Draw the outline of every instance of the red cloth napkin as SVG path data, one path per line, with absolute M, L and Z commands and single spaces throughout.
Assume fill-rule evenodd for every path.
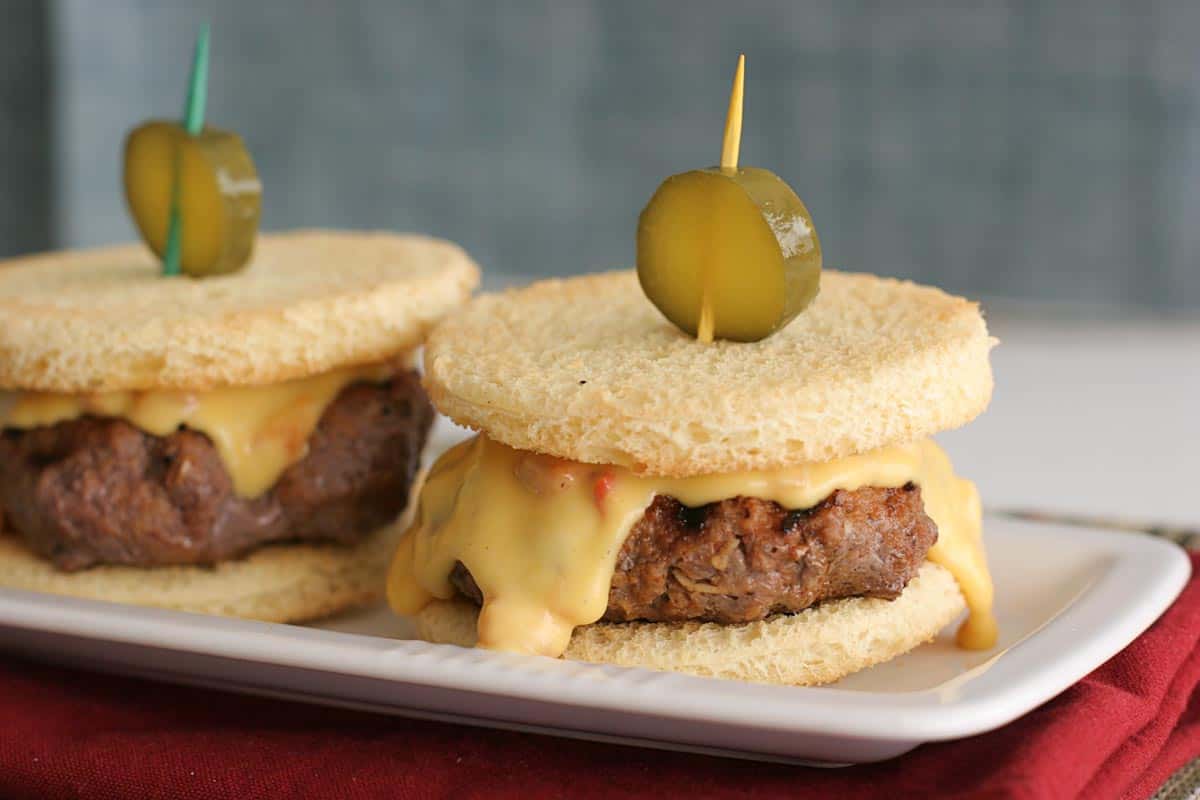
M 965 740 L 927 745 L 890 762 L 837 769 L 800 768 L 557 739 L 319 708 L 52 668 L 9 659 L 0 662 L 0 798 L 230 798 L 325 797 L 494 798 L 563 797 L 866 798 L 883 797 L 1147 798 L 1177 768 L 1200 753 L 1200 578 L 1193 578 L 1181 597 L 1154 626 L 1119 655 L 1055 699 L 1002 729 Z M 1193 570 L 1200 575 L 1200 556 L 1193 555 Z

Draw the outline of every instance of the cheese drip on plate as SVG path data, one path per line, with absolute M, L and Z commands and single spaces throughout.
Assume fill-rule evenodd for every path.
M 171 390 L 123 391 L 71 394 L 40 392 L 0 392 L 0 428 L 29 429 L 56 424 L 86 416 L 121 419 L 150 434 L 165 437 L 183 427 L 204 433 L 213 442 L 239 497 L 254 498 L 269 490 L 289 466 L 306 456 L 309 439 L 325 411 L 345 387 L 359 381 L 382 382 L 395 374 L 396 367 L 377 364 L 340 369 L 305 378 L 270 385 L 227 387 L 204 391 Z
M 416 519 L 402 540 L 388 579 L 390 605 L 400 614 L 415 614 L 433 599 L 451 599 L 456 593 L 448 578 L 457 561 L 468 569 L 483 594 L 483 605 L 477 622 L 480 647 L 560 657 L 575 627 L 599 621 L 606 609 L 616 558 L 628 534 L 657 495 L 668 495 L 693 508 L 740 495 L 772 501 L 788 509 L 810 509 L 836 490 L 854 490 L 869 486 L 895 488 L 912 482 L 921 487 L 926 512 L 938 526 L 938 540 L 927 557 L 952 573 L 962 590 L 970 615 L 957 634 L 960 646 L 981 650 L 995 645 L 996 627 L 991 614 L 992 589 L 981 538 L 981 507 L 975 485 L 954 475 L 947 455 L 930 440 L 821 463 L 804 464 L 780 470 L 672 478 L 639 475 L 620 467 L 579 463 L 510 448 L 481 435 L 449 449 L 432 468 L 421 493 Z

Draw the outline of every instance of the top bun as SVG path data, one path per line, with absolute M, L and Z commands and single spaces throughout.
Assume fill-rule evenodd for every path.
M 621 465 L 650 475 L 681 476 L 779 467 L 838 458 L 916 439 L 969 422 L 987 406 L 993 385 L 988 355 L 993 343 L 977 305 L 934 288 L 868 275 L 824 271 L 820 295 L 790 326 L 759 342 L 703 344 L 670 324 L 644 296 L 632 271 L 545 282 L 480 298 L 436 328 L 425 349 L 426 386 L 436 407 L 457 421 L 508 445 L 584 462 Z
M 461 248 L 448 242 L 422 236 L 324 231 L 301 231 L 259 236 L 251 262 L 241 272 L 210 278 L 161 277 L 159 261 L 141 244 L 45 254 L 0 262 L 0 388 L 66 392 L 160 389 L 207 389 L 232 385 L 261 385 L 299 378 L 341 367 L 387 359 L 418 346 L 433 323 L 465 301 L 478 282 L 478 268 Z

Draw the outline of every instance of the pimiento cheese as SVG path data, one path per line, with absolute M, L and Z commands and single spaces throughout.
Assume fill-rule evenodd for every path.
M 154 436 L 167 436 L 183 426 L 203 433 L 213 442 L 239 496 L 253 499 L 272 487 L 287 467 L 306 456 L 309 438 L 327 407 L 347 385 L 360 381 L 384 381 L 394 373 L 396 367 L 376 364 L 335 370 L 310 377 L 270 385 L 229 387 L 203 391 L 170 390 L 126 391 L 68 394 L 41 392 L 0 392 L 0 427 L 24 430 L 51 425 L 86 416 L 121 419 Z
M 616 466 L 585 464 L 513 449 L 480 435 L 447 451 L 432 468 L 421 493 L 416 519 L 402 540 L 389 574 L 388 597 L 399 614 L 414 614 L 435 598 L 448 600 L 456 593 L 448 578 L 457 561 L 468 569 L 483 594 L 483 605 L 477 622 L 480 647 L 558 657 L 564 651 L 576 626 L 597 622 L 605 612 L 617 555 L 628 534 L 656 495 L 668 495 L 693 508 L 740 495 L 770 500 L 790 509 L 811 508 L 836 490 L 902 486 L 912 481 L 921 487 L 926 512 L 938 526 L 938 540 L 927 557 L 955 575 L 970 614 L 958 633 L 958 643 L 965 648 L 985 649 L 995 645 L 996 627 L 991 614 L 992 589 L 981 538 L 981 507 L 975 485 L 954 475 L 945 452 L 928 440 L 821 463 L 810 463 L 779 470 L 673 478 L 640 475 Z

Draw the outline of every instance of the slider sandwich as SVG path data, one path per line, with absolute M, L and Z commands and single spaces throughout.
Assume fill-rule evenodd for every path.
M 415 236 L 310 231 L 260 236 L 244 269 L 208 277 L 162 276 L 155 256 L 141 246 L 121 246 L 20 258 L 0 264 L 0 586 L 183 610 L 279 621 L 309 620 L 378 597 L 395 536 L 393 523 L 406 508 L 433 413 L 414 370 L 414 352 L 435 322 L 465 301 L 478 280 L 478 269 L 461 248 L 443 241 Z
M 991 340 L 977 305 L 934 288 L 868 275 L 826 271 L 802 314 L 754 341 L 700 341 L 659 314 L 632 271 L 550 281 L 478 299 L 437 327 L 425 348 L 426 386 L 437 409 L 478 434 L 445 453 L 430 470 L 412 526 L 401 541 L 387 584 L 394 610 L 414 617 L 421 636 L 429 641 L 745 680 L 791 684 L 827 683 L 926 643 L 964 614 L 957 641 L 967 648 L 991 648 L 996 636 L 978 493 L 929 437 L 968 422 L 986 408 L 992 391 Z
M 478 434 L 443 455 L 431 469 L 412 527 L 402 539 L 387 584 L 392 607 L 414 617 L 421 636 L 431 641 L 719 677 L 790 684 L 822 684 L 899 655 L 930 639 L 966 611 L 957 639 L 963 647 L 987 649 L 996 641 L 991 585 L 981 536 L 979 495 L 928 437 L 972 420 L 991 399 L 990 338 L 977 305 L 932 288 L 862 274 L 822 273 L 822 250 L 808 209 L 787 183 L 767 169 L 738 166 L 745 59 L 738 59 L 719 165 L 672 175 L 662 183 L 638 218 L 636 270 L 546 282 L 477 300 L 435 329 L 425 352 L 426 386 L 437 409 Z

